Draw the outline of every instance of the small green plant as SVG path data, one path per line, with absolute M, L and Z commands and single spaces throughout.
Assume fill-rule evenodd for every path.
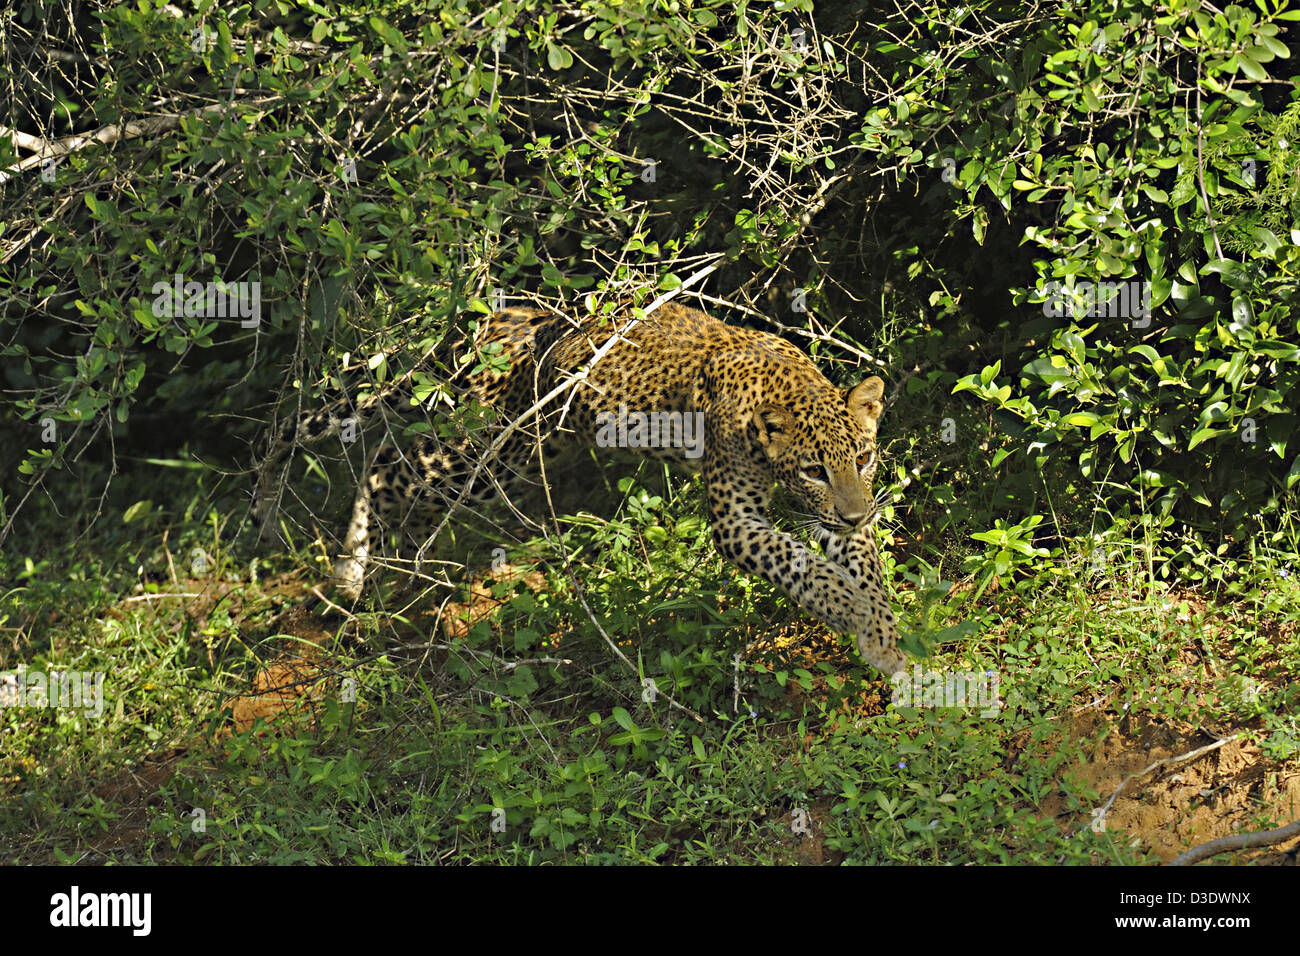
M 971 534 L 972 538 L 985 544 L 985 552 L 968 556 L 964 563 L 964 569 L 981 580 L 972 599 L 978 601 L 994 577 L 1009 577 L 1013 572 L 1032 573 L 1045 567 L 1042 559 L 1050 557 L 1049 549 L 1033 546 L 1033 531 L 1043 520 L 1043 516 L 1034 514 L 1013 525 L 997 518 L 993 529 Z

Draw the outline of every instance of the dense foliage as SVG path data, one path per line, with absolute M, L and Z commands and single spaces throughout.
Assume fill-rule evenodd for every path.
M 742 666 L 742 654 L 800 614 L 724 565 L 711 550 L 696 486 L 590 470 L 581 492 L 603 485 L 619 503 L 613 518 L 575 507 L 539 528 L 543 589 L 502 579 L 491 586 L 498 613 L 464 628 L 430 688 L 385 660 L 346 660 L 325 681 L 348 672 L 402 757 L 359 734 L 335 696 L 303 738 L 262 740 L 260 723 L 229 738 L 226 791 L 178 776 L 167 785 L 176 802 L 209 800 L 227 828 L 194 852 L 188 821 L 156 820 L 159 839 L 195 861 L 254 844 L 261 859 L 413 859 L 575 859 L 767 859 L 773 822 L 816 803 L 832 845 L 851 861 L 1135 860 L 1134 849 L 1083 825 L 1072 835 L 1035 815 L 1050 794 L 1085 820 L 1105 799 L 1059 779 L 1096 731 L 1058 719 L 1103 702 L 1117 720 L 1246 726 L 1269 759 L 1295 760 L 1295 633 L 1261 623 L 1295 608 L 1284 565 L 1296 561 L 1300 355 L 1300 104 L 1292 58 L 1300 10 L 1285 0 L 1215 6 L 1198 0 L 861 4 L 850 0 L 189 0 L 15 0 L 0 16 L 0 377 L 0 583 L 0 665 L 107 667 L 136 695 L 85 736 L 70 720 L 0 714 L 24 752 L 0 755 L 14 813 L 49 822 L 70 806 L 97 822 L 101 798 L 45 777 L 64 733 L 109 763 L 161 740 L 155 725 L 210 714 L 265 663 L 247 620 L 273 627 L 264 571 L 284 554 L 237 537 L 256 455 L 278 422 L 341 391 L 357 397 L 438 353 L 443 369 L 421 369 L 414 396 L 440 428 L 466 427 L 443 370 L 504 361 L 463 344 L 477 317 L 510 302 L 596 312 L 668 297 L 790 338 L 843 384 L 873 370 L 886 378 L 883 538 L 913 653 L 945 646 L 958 670 L 1003 669 L 1007 708 L 995 719 L 884 707 L 868 676 L 843 659 Z M 292 561 L 321 565 L 351 478 L 337 446 L 294 462 L 285 512 Z M 1224 615 L 1157 591 L 1157 582 L 1227 583 L 1255 604 Z M 1146 588 L 1130 615 L 1082 604 L 1082 587 L 1111 578 Z M 373 605 L 343 626 L 368 637 L 419 625 Z M 261 811 L 310 821 L 309 836 L 280 837 Z M 865 698 L 881 704 L 871 735 L 850 714 Z M 1206 673 L 1188 678 L 1183 646 L 1205 648 Z M 516 842 L 502 843 L 483 821 L 499 810 Z M 1231 650 L 1212 643 L 1210 621 L 1235 627 Z M 133 588 L 127 611 L 93 615 Z M 69 557 L 80 534 L 100 552 Z
M 1216 13 L 1194 2 L 901 6 L 858 21 L 856 4 L 511 0 L 485 5 L 445 0 L 398 4 L 198 3 L 185 17 L 167 3 L 81 5 L 26 0 L 9 13 L 0 69 L 14 93 L 0 150 L 6 199 L 0 260 L 6 387 L 6 470 L 37 479 L 72 462 L 101 465 L 90 485 L 62 482 L 84 497 L 123 450 L 175 458 L 179 439 L 193 456 L 242 463 L 269 410 L 278 383 L 316 388 L 350 366 L 381 380 L 444 338 L 464 310 L 528 298 L 584 309 L 670 290 L 704 269 L 684 298 L 713 285 L 703 304 L 740 321 L 767 321 L 814 348 L 834 337 L 827 361 L 868 354 L 922 401 L 889 427 L 932 447 L 977 441 L 959 407 L 965 391 L 999 409 L 993 464 L 1010 455 L 1081 466 L 1078 494 L 1118 519 L 1140 515 L 1167 541 L 1192 532 L 1200 551 L 1245 538 L 1279 511 L 1300 474 L 1292 393 L 1300 353 L 1294 324 L 1300 108 L 1288 79 L 1288 27 L 1300 14 L 1273 2 Z M 183 282 L 258 282 L 261 305 L 254 320 L 159 308 L 159 289 Z M 1033 469 L 1004 475 L 1015 512 L 1041 511 Z M 6 532 L 25 493 L 12 481 L 5 492 Z

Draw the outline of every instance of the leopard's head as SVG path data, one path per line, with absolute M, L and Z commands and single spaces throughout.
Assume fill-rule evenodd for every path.
M 836 389 L 823 378 L 795 391 L 784 400 L 768 398 L 754 410 L 750 423 L 752 434 L 776 479 L 794 497 L 805 518 L 829 531 L 844 532 L 874 517 L 873 481 L 877 465 L 877 424 L 883 410 L 884 382 L 873 375 L 852 388 Z

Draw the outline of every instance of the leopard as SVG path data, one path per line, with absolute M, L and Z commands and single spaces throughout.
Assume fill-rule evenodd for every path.
M 384 535 L 395 528 L 426 534 L 449 516 L 483 509 L 538 484 L 550 464 L 572 448 L 614 448 L 702 476 L 713 545 L 737 569 L 767 581 L 836 632 L 854 635 L 861 658 L 891 678 L 906 665 L 873 527 L 878 506 L 872 491 L 878 463 L 878 424 L 884 409 L 884 381 L 874 374 L 849 387 L 835 387 L 808 354 L 777 334 L 727 323 L 701 310 L 670 301 L 650 312 L 625 309 L 577 318 L 536 306 L 507 307 L 475 320 L 468 341 L 482 361 L 461 367 L 448 383 L 461 402 L 487 411 L 488 426 L 458 437 L 434 429 L 419 435 L 406 451 L 393 441 L 380 443 L 368 456 L 333 570 L 334 589 L 344 598 L 356 600 Z M 264 527 L 278 498 L 277 472 L 294 447 L 340 434 L 344 425 L 363 429 L 380 417 L 407 418 L 416 406 L 413 371 L 356 402 L 344 397 L 289 421 L 258 468 L 254 521 Z M 820 553 L 774 524 L 770 510 L 777 490 L 789 501 Z M 646 436 L 645 423 L 666 426 Z

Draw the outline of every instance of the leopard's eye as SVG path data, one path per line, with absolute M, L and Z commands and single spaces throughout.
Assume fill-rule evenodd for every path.
M 827 470 L 824 466 L 817 464 L 805 465 L 802 470 L 805 477 L 812 481 L 828 484 L 830 483 L 830 478 Z
M 860 455 L 857 460 L 857 464 L 860 470 L 867 468 L 870 464 L 874 462 L 876 453 L 874 449 L 865 452 Z

